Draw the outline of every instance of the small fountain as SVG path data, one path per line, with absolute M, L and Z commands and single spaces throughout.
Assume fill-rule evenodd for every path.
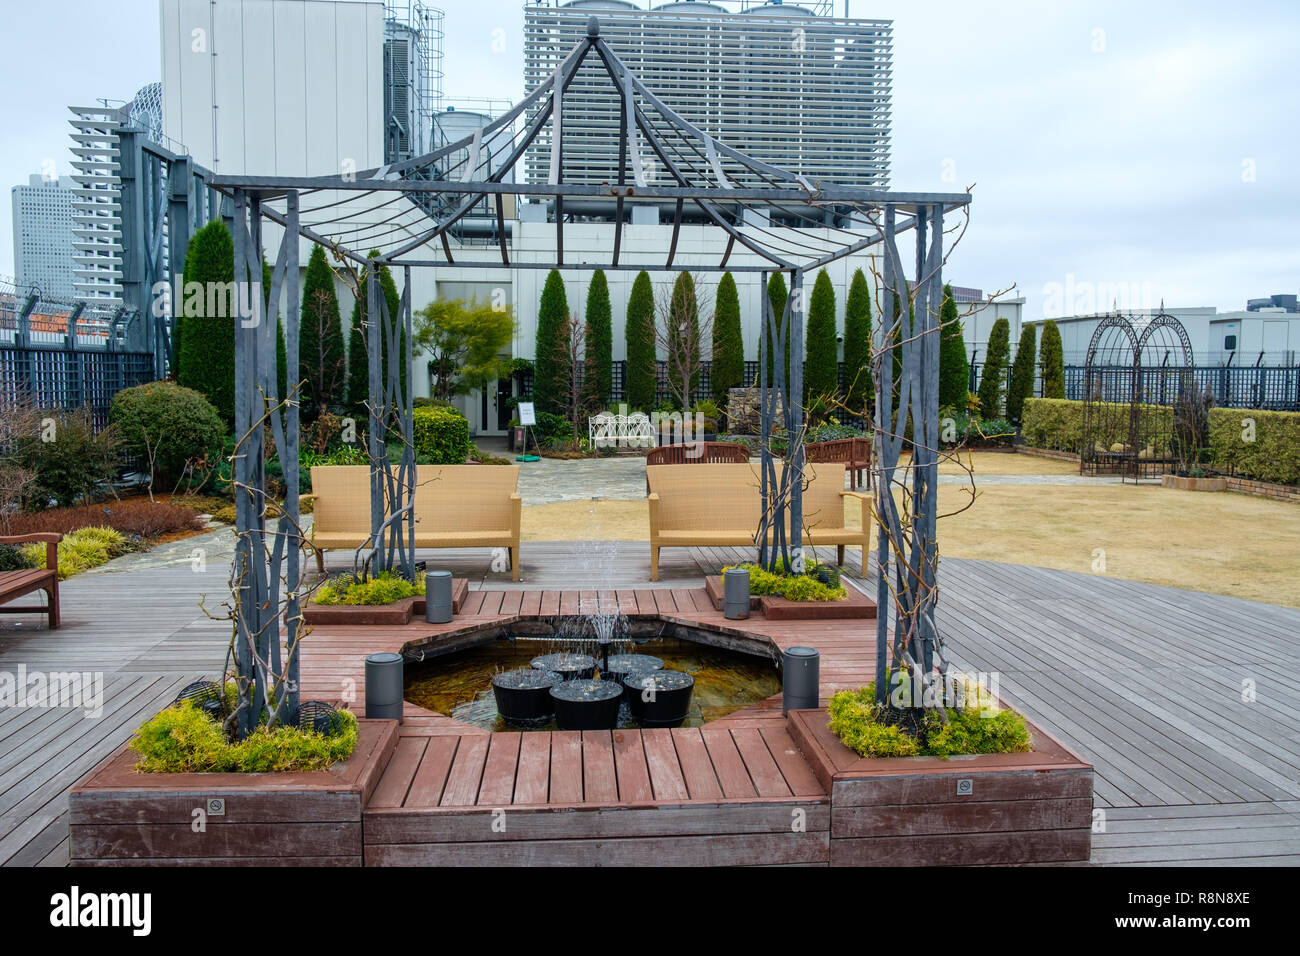
M 534 666 L 501 672 L 492 677 L 492 686 L 499 714 L 509 724 L 519 726 L 531 726 L 547 722 L 554 715 L 554 706 L 550 692 L 553 686 L 563 681 L 561 674 L 551 670 L 539 669 Z
M 678 727 L 684 722 L 690 710 L 694 686 L 694 678 L 685 672 L 673 670 L 656 670 L 631 673 L 624 681 L 628 692 L 627 698 L 632 714 L 643 727 Z

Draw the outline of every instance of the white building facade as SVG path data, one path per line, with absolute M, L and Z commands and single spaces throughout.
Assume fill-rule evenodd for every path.
M 73 254 L 73 202 L 76 184 L 68 177 L 46 179 L 40 175 L 31 175 L 27 186 L 15 186 L 12 190 L 12 215 L 14 246 L 14 278 L 18 288 L 36 286 L 47 295 L 68 299 L 75 294 Z

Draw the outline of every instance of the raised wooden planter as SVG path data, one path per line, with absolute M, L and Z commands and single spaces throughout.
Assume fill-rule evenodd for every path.
M 877 604 L 850 584 L 846 584 L 847 599 L 840 601 L 820 601 L 794 602 L 781 597 L 750 595 L 750 611 L 762 613 L 768 620 L 819 620 L 874 619 L 877 615 Z M 706 592 L 715 609 L 720 611 L 724 609 L 724 588 L 722 576 L 705 577 Z
M 861 758 L 828 729 L 826 710 L 791 711 L 786 721 L 791 736 L 831 798 L 830 864 L 835 865 L 906 866 L 939 865 L 997 865 L 1042 862 L 1085 861 L 1089 859 L 1093 801 L 1093 768 L 1028 720 L 1034 748 L 1030 753 L 951 757 Z
M 397 721 L 359 720 L 358 746 L 350 758 L 324 771 L 252 774 L 222 773 L 146 774 L 133 770 L 139 755 L 123 747 L 84 778 L 69 794 L 69 856 L 71 865 L 102 866 L 143 865 L 258 865 L 361 866 L 363 861 L 362 812 L 395 749 L 398 737 Z
M 303 611 L 303 619 L 311 626 L 341 625 L 346 626 L 378 625 L 395 626 L 405 625 L 416 615 L 423 617 L 425 610 L 425 599 L 423 595 L 417 595 L 385 605 L 366 606 L 309 604 Z M 468 593 L 468 580 L 463 578 L 454 578 L 452 584 L 452 600 L 453 614 L 458 614 Z
M 1161 479 L 1162 486 L 1179 490 L 1205 492 L 1221 492 L 1227 490 L 1227 479 L 1220 477 L 1184 477 L 1176 475 L 1163 475 Z

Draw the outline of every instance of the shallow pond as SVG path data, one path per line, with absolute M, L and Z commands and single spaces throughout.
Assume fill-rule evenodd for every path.
M 555 642 L 535 639 L 502 639 L 483 646 L 416 663 L 407 662 L 405 672 L 405 699 L 434 711 L 489 730 L 556 730 L 554 723 L 530 727 L 512 727 L 499 718 L 491 682 L 495 673 L 529 667 L 531 659 L 555 651 Z M 684 726 L 699 726 L 780 693 L 782 684 L 775 661 L 675 638 L 617 641 L 611 653 L 649 654 L 662 659 L 666 669 L 686 672 L 695 679 L 692 703 Z M 618 727 L 638 727 L 625 703 L 620 712 Z

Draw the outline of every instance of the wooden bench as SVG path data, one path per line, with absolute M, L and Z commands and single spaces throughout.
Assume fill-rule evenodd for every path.
M 7 605 L 12 600 L 37 591 L 44 591 L 48 597 L 45 606 L 0 606 L 0 613 L 43 613 L 48 615 L 48 625 L 52 630 L 61 626 L 58 589 L 57 544 L 62 538 L 62 534 L 46 532 L 14 536 L 0 536 L 0 545 L 18 545 L 36 542 L 46 543 L 46 567 L 42 569 L 28 569 L 0 572 L 0 605 Z
M 522 500 L 517 491 L 519 468 L 515 466 L 464 465 L 420 465 L 417 469 L 414 503 L 415 547 L 435 549 L 470 547 L 507 548 L 513 580 L 519 580 L 519 554 Z M 311 468 L 313 494 L 301 496 L 314 501 L 313 524 L 310 539 L 320 571 L 324 571 L 324 550 L 355 549 L 369 545 L 371 531 L 369 466 L 315 466 Z
M 750 453 L 747 447 L 739 443 L 719 442 L 697 442 L 665 445 L 654 448 L 647 453 L 646 466 L 685 464 L 731 463 L 748 464 L 750 457 Z M 649 482 L 647 477 L 647 495 L 650 491 Z
M 720 463 L 688 468 L 659 465 L 647 466 L 651 559 L 651 580 L 658 580 L 659 550 L 664 547 L 753 546 L 762 513 L 759 471 L 755 465 Z M 837 546 L 837 563 L 843 564 L 846 546 L 860 547 L 864 568 L 871 545 L 871 495 L 844 490 L 845 466 L 831 462 L 805 466 L 806 487 L 803 491 L 804 545 Z M 860 506 L 861 528 L 846 527 L 844 499 L 856 498 Z
M 865 470 L 867 477 L 866 487 L 871 488 L 873 483 L 871 473 L 871 441 L 865 437 L 852 437 L 848 438 L 812 443 L 805 446 L 805 457 L 807 461 L 818 463 L 843 463 L 853 474 L 853 487 L 862 487 L 862 475 Z

